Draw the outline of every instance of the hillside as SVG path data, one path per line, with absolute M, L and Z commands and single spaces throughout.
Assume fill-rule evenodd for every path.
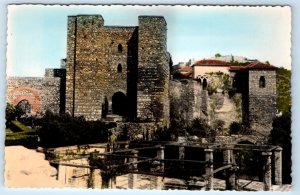
M 291 71 L 283 68 L 279 68 L 277 71 L 277 90 L 278 96 L 277 100 L 278 106 L 278 110 L 284 113 L 290 111 L 291 103 Z

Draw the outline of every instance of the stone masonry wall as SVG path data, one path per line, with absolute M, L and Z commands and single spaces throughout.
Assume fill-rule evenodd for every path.
M 87 15 L 83 16 L 73 16 L 69 17 L 68 22 L 67 60 L 66 67 L 67 71 L 66 82 L 66 110 L 76 116 L 83 115 L 88 120 L 94 120 L 101 119 L 102 115 L 102 108 L 106 99 L 109 105 L 109 110 L 111 110 L 112 102 L 112 98 L 115 93 L 120 92 L 128 97 L 128 80 L 133 77 L 137 64 L 135 59 L 137 55 L 137 40 L 136 27 L 116 27 L 104 26 L 104 21 L 101 15 Z M 124 104 L 134 104 L 135 99 L 131 97 L 124 100 Z
M 248 111 L 250 127 L 254 130 L 267 135 L 269 134 L 272 127 L 272 121 L 276 114 L 276 98 L 277 94 L 276 89 L 276 70 L 249 70 L 249 95 L 248 99 L 249 105 L 249 111 Z M 259 87 L 259 81 L 262 75 L 265 79 L 265 87 Z
M 201 106 L 203 105 L 201 95 L 202 89 L 200 85 L 197 81 L 191 80 L 172 80 L 170 83 L 170 100 L 171 108 L 170 112 L 174 115 L 182 117 L 189 123 L 195 118 L 205 117 L 203 113 L 202 114 L 202 110 Z
M 32 114 L 44 113 L 48 109 L 56 113 L 60 111 L 60 77 L 49 77 L 45 78 L 39 77 L 9 77 L 7 81 L 7 102 L 16 105 L 23 100 L 27 100 L 31 104 L 32 108 Z
M 138 35 L 139 39 L 138 46 L 138 72 L 137 95 L 137 117 L 139 121 L 157 121 L 163 122 L 167 127 L 169 124 L 169 80 L 170 76 L 169 65 L 169 56 L 167 52 L 167 45 L 166 41 L 167 37 L 167 25 L 165 19 L 161 17 L 139 16 L 139 22 Z

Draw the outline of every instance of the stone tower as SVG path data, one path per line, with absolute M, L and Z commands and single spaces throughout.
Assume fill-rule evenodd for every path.
M 113 115 L 121 116 L 128 121 L 160 121 L 168 125 L 169 112 L 168 99 L 169 81 L 169 61 L 166 48 L 166 23 L 163 17 L 149 16 L 143 16 L 139 17 L 139 26 L 126 27 L 120 26 L 104 26 L 104 21 L 101 15 L 76 15 L 78 16 L 68 16 L 67 52 L 66 71 L 66 112 L 70 113 L 74 116 L 83 116 L 88 120 L 98 120 Z M 157 111 L 153 115 L 153 110 Z
M 276 101 L 277 97 L 276 84 L 276 70 L 277 68 L 271 65 L 265 64 L 257 62 L 247 66 L 246 71 L 246 78 L 248 78 L 248 88 L 245 95 L 249 98 L 244 105 L 244 110 L 246 111 L 245 115 L 248 119 L 248 121 L 250 128 L 259 132 L 265 135 L 269 134 L 272 128 L 272 123 L 273 119 L 276 115 Z
M 169 64 L 169 56 L 167 52 L 167 47 L 166 43 L 167 37 L 167 25 L 165 19 L 162 17 L 139 16 L 139 29 L 138 33 L 139 35 L 138 46 L 139 44 L 138 53 L 139 54 L 138 61 L 138 72 L 137 95 L 137 118 L 141 121 L 154 120 L 157 122 L 162 122 L 168 126 L 169 120 L 169 79 L 170 75 Z

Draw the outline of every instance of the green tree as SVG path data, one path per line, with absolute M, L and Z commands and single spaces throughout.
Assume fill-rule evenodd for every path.
M 284 113 L 290 112 L 291 106 L 291 71 L 284 68 L 278 68 L 277 73 L 277 91 L 278 95 L 277 96 L 277 100 L 278 110 Z
M 216 58 L 221 57 L 221 54 L 220 53 L 216 53 L 215 56 Z
M 41 127 L 39 130 L 40 144 L 44 147 L 54 147 L 70 145 L 75 145 L 92 143 L 101 142 L 106 142 L 108 133 L 107 131 L 109 126 L 104 123 L 99 121 L 91 122 L 85 120 L 84 117 L 73 117 L 68 114 L 55 114 L 50 111 L 46 111 L 45 115 L 42 119 L 41 123 Z
M 6 111 L 5 115 L 6 123 L 7 126 L 10 125 L 11 121 L 15 119 L 16 117 L 16 110 L 14 106 L 8 103 L 6 105 Z

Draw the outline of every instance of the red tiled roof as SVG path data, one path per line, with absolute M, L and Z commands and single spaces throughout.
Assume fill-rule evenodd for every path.
M 183 66 L 179 67 L 179 70 L 191 70 L 193 68 L 190 66 Z
M 232 71 L 239 71 L 245 69 L 245 66 L 230 66 L 229 70 Z
M 275 70 L 278 68 L 272 65 L 259 62 L 254 62 L 250 64 L 245 67 L 245 68 L 250 69 L 264 69 Z
M 230 64 L 224 61 L 218 60 L 213 60 L 207 59 L 205 60 L 201 60 L 196 62 L 193 66 L 229 66 Z
M 256 69 L 273 70 L 275 70 L 278 68 L 272 65 L 268 64 L 267 64 L 260 62 L 254 62 L 247 65 L 243 66 L 230 66 L 230 69 L 228 70 L 233 71 L 247 70 Z

